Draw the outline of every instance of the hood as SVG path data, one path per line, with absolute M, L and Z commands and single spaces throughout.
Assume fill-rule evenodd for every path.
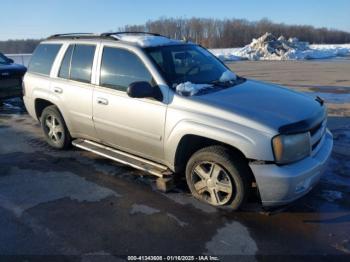
M 4 76 L 15 75 L 21 75 L 23 76 L 26 71 L 26 67 L 22 66 L 24 65 L 14 64 L 16 63 L 8 64 L 1 64 L 0 62 L 0 78 L 4 73 Z
M 324 116 L 325 106 L 323 106 L 312 97 L 302 93 L 296 92 L 276 85 L 250 80 L 248 80 L 243 83 L 233 87 L 210 93 L 203 95 L 196 96 L 197 101 L 234 114 L 256 122 L 278 131 L 285 130 L 283 127 L 295 128 L 303 124 L 305 129 L 309 128 L 308 125 L 313 125 L 315 121 L 319 121 L 320 116 Z

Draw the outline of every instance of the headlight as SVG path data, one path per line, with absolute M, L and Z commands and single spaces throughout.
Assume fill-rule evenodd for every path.
M 294 134 L 290 135 L 281 135 L 275 136 L 272 140 L 272 145 L 276 163 L 283 164 L 294 162 L 302 159 L 309 155 L 311 151 L 310 135 L 308 131 L 307 133 Z

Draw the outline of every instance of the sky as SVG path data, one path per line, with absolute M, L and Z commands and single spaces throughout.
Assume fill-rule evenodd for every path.
M 92 32 L 97 33 L 115 30 L 126 24 L 142 24 L 150 19 L 154 20 L 161 17 L 180 17 L 184 18 L 199 17 L 224 19 L 225 18 L 242 18 L 252 21 L 268 18 L 274 22 L 282 22 L 288 24 L 303 24 L 344 30 L 350 32 L 350 0 L 294 0 L 290 1 L 272 0 L 184 0 L 143 0 L 129 0 L 123 1 L 113 0 L 0 0 L 0 40 L 34 38 L 42 38 L 56 33 L 77 32 Z

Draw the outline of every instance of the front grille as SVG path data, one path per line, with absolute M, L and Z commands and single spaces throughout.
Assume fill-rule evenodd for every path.
M 0 88 L 16 88 L 20 87 L 20 79 L 18 78 L 6 78 L 4 79 L 0 79 Z
M 326 132 L 326 129 L 327 119 L 324 119 L 323 121 L 318 124 L 314 127 L 309 130 L 311 139 L 311 147 L 313 152 L 317 151 L 318 147 L 320 144 Z

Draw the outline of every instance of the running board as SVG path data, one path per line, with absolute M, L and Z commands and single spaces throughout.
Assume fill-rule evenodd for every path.
M 119 150 L 106 146 L 100 144 L 89 140 L 81 139 L 77 139 L 72 141 L 73 146 L 92 152 L 96 154 L 110 159 L 123 164 L 128 165 L 135 168 L 149 173 L 158 177 L 163 178 L 172 174 L 168 167 L 142 158 Z

